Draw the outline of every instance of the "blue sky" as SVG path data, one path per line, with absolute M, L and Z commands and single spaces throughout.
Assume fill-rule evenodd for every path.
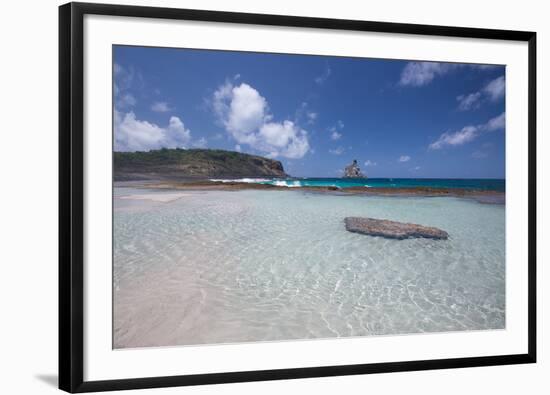
M 345 165 L 356 159 L 368 177 L 505 178 L 505 67 L 493 66 L 355 58 L 116 46 L 114 50 L 114 142 L 116 151 L 143 151 L 165 147 L 199 147 L 237 150 L 281 160 L 288 174 L 297 176 L 338 177 Z

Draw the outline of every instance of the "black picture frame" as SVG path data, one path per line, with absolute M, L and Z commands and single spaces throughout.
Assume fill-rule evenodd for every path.
M 80 3 L 69 3 L 59 7 L 59 388 L 69 392 L 85 392 L 257 381 L 393 372 L 531 363 L 536 362 L 536 33 L 532 32 L 363 21 L 181 9 L 119 5 Z M 83 19 L 86 14 L 165 19 L 327 29 L 486 39 L 528 42 L 528 234 L 528 353 L 522 354 L 350 365 L 219 373 L 93 381 L 84 381 L 84 353 L 83 334 L 84 300 L 83 242 L 84 232 L 83 203 L 84 193 L 83 78 L 83 49 L 84 44 Z

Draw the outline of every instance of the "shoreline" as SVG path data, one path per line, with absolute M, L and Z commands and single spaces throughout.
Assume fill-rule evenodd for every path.
M 473 199 L 480 203 L 491 204 L 505 204 L 505 192 L 486 190 L 454 188 L 414 187 L 344 187 L 340 188 L 331 186 L 310 186 L 290 187 L 267 184 L 225 181 L 195 180 L 185 182 L 179 181 L 144 181 L 124 182 L 116 181 L 112 184 L 116 187 L 128 187 L 161 190 L 217 191 L 263 190 L 280 191 L 289 191 L 289 190 L 342 195 L 354 195 L 400 197 L 453 197 Z

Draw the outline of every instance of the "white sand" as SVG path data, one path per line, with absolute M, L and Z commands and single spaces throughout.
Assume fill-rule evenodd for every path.
M 165 203 L 174 201 L 179 199 L 183 197 L 190 196 L 190 194 L 186 193 L 156 193 L 152 194 L 136 194 L 117 197 L 120 199 L 131 200 L 148 200 L 156 202 L 163 202 Z

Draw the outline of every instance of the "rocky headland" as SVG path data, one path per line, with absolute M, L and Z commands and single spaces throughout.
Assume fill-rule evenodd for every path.
M 169 180 L 176 181 L 180 180 L 214 178 L 275 177 L 288 177 L 281 162 L 273 159 L 231 151 L 207 149 L 165 149 L 153 150 L 145 152 L 115 152 L 113 158 L 114 180 L 119 181 L 152 180 Z

